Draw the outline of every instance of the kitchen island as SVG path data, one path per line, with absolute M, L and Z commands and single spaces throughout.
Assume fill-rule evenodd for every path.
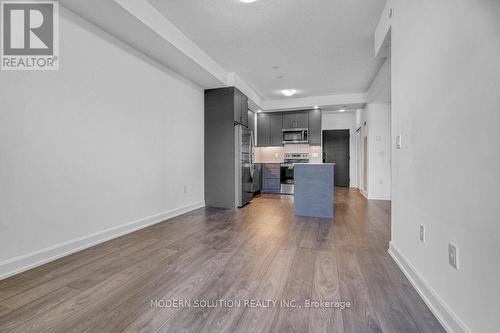
M 294 215 L 305 216 L 333 218 L 334 210 L 334 171 L 335 163 L 329 163 L 317 164 L 311 163 L 297 163 L 294 167 L 294 180 L 295 184 L 294 197 Z

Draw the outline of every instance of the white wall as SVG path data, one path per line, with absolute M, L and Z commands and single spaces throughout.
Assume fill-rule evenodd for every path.
M 367 103 L 391 103 L 391 84 L 390 80 L 391 76 L 391 64 L 390 53 L 380 68 L 372 82 L 367 92 Z
M 356 172 L 355 148 L 355 144 L 354 140 L 353 135 L 357 128 L 356 125 L 356 112 L 354 111 L 343 112 L 327 111 L 322 111 L 322 130 L 333 130 L 346 129 L 350 130 L 350 156 L 351 156 L 349 168 L 350 185 L 351 187 L 355 186 L 352 181 L 356 178 L 355 172 Z
M 402 150 L 393 150 L 392 250 L 441 318 L 449 324 L 450 331 L 500 332 L 500 266 L 497 261 L 500 250 L 500 62 L 500 0 L 459 0 L 413 1 L 393 1 L 394 10 L 392 36 L 392 105 L 394 134 L 402 133 Z M 459 271 L 448 265 L 447 248 L 449 241 L 458 247 Z M 427 241 L 423 244 L 419 240 L 419 223 L 427 227 Z
M 359 109 L 355 111 L 355 125 L 356 129 L 361 128 L 363 124 L 362 123 L 363 119 L 364 109 Z
M 369 103 L 363 111 L 362 122 L 366 121 L 366 126 L 362 126 L 362 143 L 364 137 L 368 136 L 368 190 L 366 194 L 369 199 L 386 200 L 391 200 L 391 128 L 390 123 L 391 103 Z
M 352 129 L 356 127 L 355 119 L 355 111 L 342 112 L 330 111 L 322 111 L 322 130 Z
M 203 205 L 203 146 L 204 110 L 202 89 L 182 79 L 62 8 L 60 9 L 60 70 L 52 72 L 0 72 L 0 277 L 101 240 Z

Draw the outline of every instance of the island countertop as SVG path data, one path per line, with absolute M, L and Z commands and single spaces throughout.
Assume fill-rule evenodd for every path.
M 335 163 L 296 163 L 294 166 L 294 180 L 295 184 L 294 195 L 294 211 L 295 215 L 304 216 L 322 217 L 333 218 L 334 214 L 334 171 Z

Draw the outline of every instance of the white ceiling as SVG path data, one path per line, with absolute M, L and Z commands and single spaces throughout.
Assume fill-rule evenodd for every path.
M 374 31 L 386 0 L 260 0 L 249 5 L 236 0 L 186 0 L 178 1 L 150 0 L 148 1 L 198 46 L 229 72 L 235 72 L 265 99 L 274 99 L 285 98 L 278 92 L 285 88 L 295 88 L 300 92 L 293 97 L 303 97 L 365 92 L 382 64 L 383 60 L 374 58 Z M 280 75 L 286 76 L 279 80 Z M 280 66 L 276 70 L 273 66 Z
M 58 0 L 61 7 L 60 14 L 77 23 L 81 21 L 66 11 L 68 9 L 89 21 L 125 44 L 134 48 L 165 67 L 176 72 L 187 79 L 204 88 L 215 88 L 227 85 L 226 78 L 227 74 L 225 70 L 208 57 L 200 57 L 196 46 L 180 32 L 176 28 L 170 29 L 170 25 L 166 21 L 166 27 L 171 33 L 167 38 L 153 29 L 131 13 L 124 9 L 118 0 Z M 93 32 L 122 48 L 129 49 L 98 29 L 93 29 Z M 155 11 L 146 1 L 132 0 L 128 2 L 137 5 L 145 4 Z M 167 21 L 164 17 L 158 14 L 162 18 Z M 175 39 L 176 43 L 170 42 Z M 191 56 L 186 56 L 187 52 Z

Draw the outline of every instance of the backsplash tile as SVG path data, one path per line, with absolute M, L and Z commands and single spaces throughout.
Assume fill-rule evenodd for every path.
M 285 153 L 309 153 L 310 147 L 309 149 L 309 144 L 286 144 L 285 143 L 284 148 Z
M 309 153 L 310 163 L 322 163 L 321 145 L 297 144 L 285 144 L 284 147 L 255 147 L 255 163 L 281 163 L 284 161 L 284 157 L 285 153 Z
M 255 163 L 282 163 L 284 159 L 284 156 L 285 152 L 284 147 L 255 147 L 254 151 L 255 155 Z
M 321 145 L 310 145 L 309 148 L 310 159 L 310 163 L 322 163 L 322 154 Z

